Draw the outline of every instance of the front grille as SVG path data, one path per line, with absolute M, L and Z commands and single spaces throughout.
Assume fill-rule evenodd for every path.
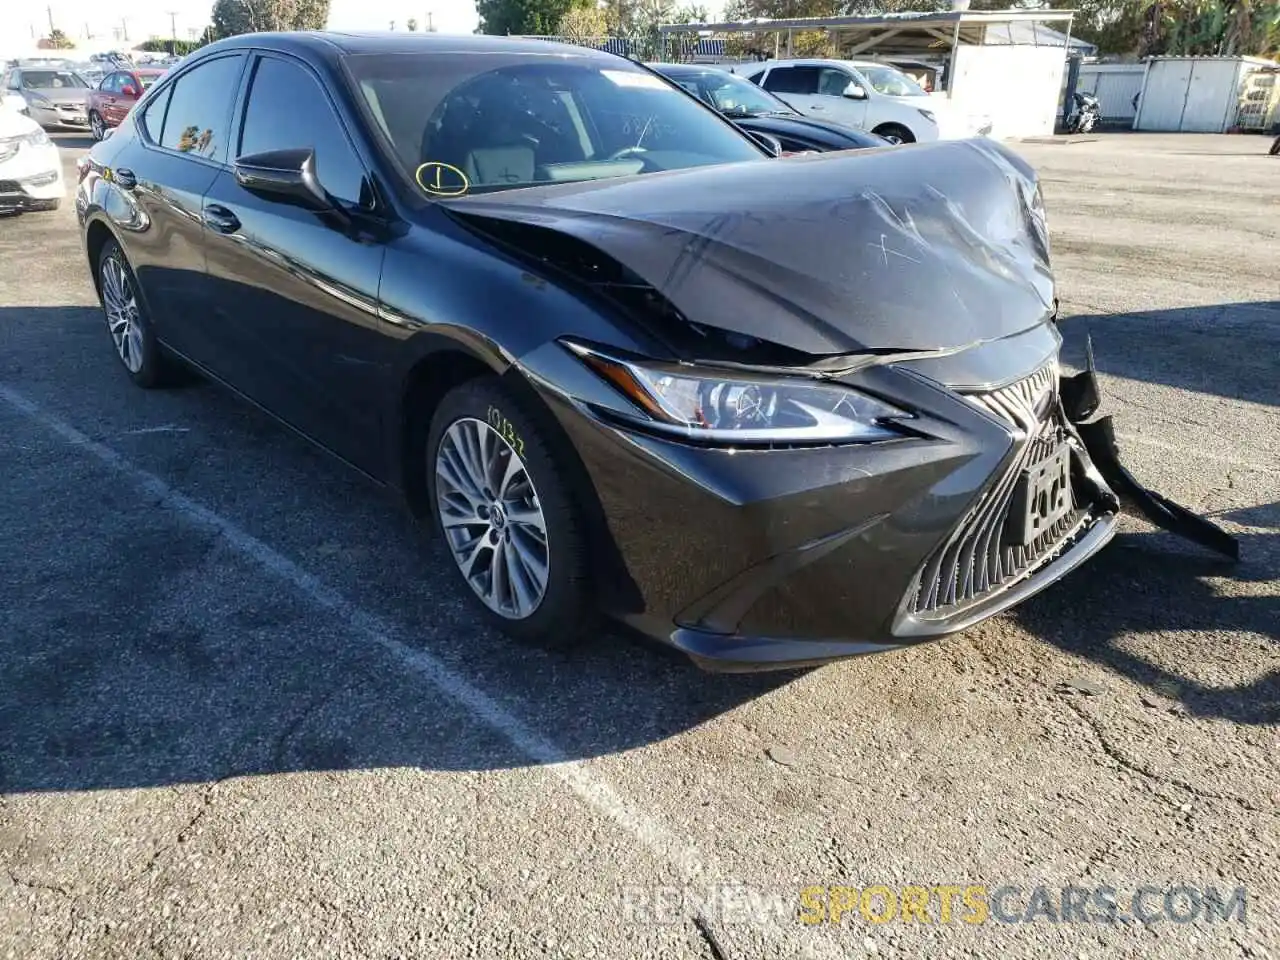
M 0 180 L 0 194 L 22 193 L 21 185 L 16 180 Z
M 1068 438 L 1056 401 L 1058 367 L 1053 361 L 1022 380 L 999 390 L 964 395 L 970 402 L 1013 427 L 1019 446 L 1007 470 L 961 521 L 947 542 L 924 564 L 911 606 L 915 614 L 927 619 L 947 618 L 970 606 L 976 605 L 1003 585 L 1018 580 L 1053 557 L 1067 538 L 1079 529 L 1088 514 L 1071 492 L 1072 510 L 1025 546 L 1005 543 L 1005 531 L 1020 476 L 1024 470 L 1043 464 Z

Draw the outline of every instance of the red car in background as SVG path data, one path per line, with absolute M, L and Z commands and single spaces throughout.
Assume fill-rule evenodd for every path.
M 103 140 L 107 130 L 118 125 L 147 88 L 167 71 L 148 67 L 112 71 L 105 76 L 98 87 L 90 92 L 88 103 L 88 117 L 92 134 L 95 140 Z

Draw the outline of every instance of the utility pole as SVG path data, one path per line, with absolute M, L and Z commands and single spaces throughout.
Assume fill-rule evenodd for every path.
M 435 29 L 433 25 L 433 11 L 427 11 L 427 32 L 435 32 Z
M 121 28 L 123 39 L 126 43 L 129 41 L 129 37 L 127 29 L 127 18 L 121 17 Z
M 51 38 L 55 29 L 54 25 L 54 21 L 51 6 L 47 6 L 47 11 L 49 24 L 50 34 Z

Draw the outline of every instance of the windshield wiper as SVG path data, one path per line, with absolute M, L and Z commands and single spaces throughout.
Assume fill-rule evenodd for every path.
M 724 116 L 731 118 L 750 118 L 765 115 L 766 111 L 752 110 L 742 107 L 734 107 L 725 109 L 721 111 Z

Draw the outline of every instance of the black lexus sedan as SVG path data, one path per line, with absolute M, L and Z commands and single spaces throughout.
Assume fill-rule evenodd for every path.
M 692 64 L 650 63 L 649 67 L 709 105 L 747 132 L 767 135 L 778 140 L 784 154 L 828 151 L 891 146 L 891 142 L 876 134 L 833 122 L 807 117 L 773 94 L 743 78 L 718 68 Z
M 476 607 L 514 637 L 556 642 L 591 634 L 599 612 L 679 648 L 707 669 L 736 670 L 813 663 L 915 643 L 966 627 L 1050 585 L 1112 537 L 1117 506 L 1060 400 L 1054 291 L 1039 184 L 1019 156 L 986 139 L 776 159 L 719 114 L 639 65 L 599 51 L 514 38 L 289 33 L 243 35 L 206 46 L 153 84 L 112 137 L 95 145 L 80 168 L 76 207 L 110 342 L 125 374 L 142 388 L 164 385 L 182 365 L 199 369 L 404 498 L 438 533 Z

